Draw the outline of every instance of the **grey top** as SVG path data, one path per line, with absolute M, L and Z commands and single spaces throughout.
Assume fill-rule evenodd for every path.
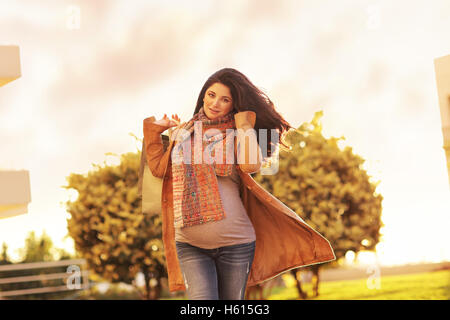
M 218 187 L 225 213 L 225 218 L 221 220 L 183 228 L 175 228 L 175 241 L 188 243 L 194 246 L 206 249 L 212 249 L 220 247 L 251 242 L 256 240 L 254 228 L 248 216 L 239 194 L 240 178 L 235 165 L 234 164 L 231 176 L 217 176 Z

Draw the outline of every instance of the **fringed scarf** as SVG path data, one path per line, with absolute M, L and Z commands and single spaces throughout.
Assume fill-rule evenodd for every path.
M 175 226 L 181 228 L 220 220 L 226 217 L 219 192 L 216 175 L 226 176 L 231 174 L 234 161 L 234 130 L 235 126 L 234 115 L 231 111 L 225 116 L 212 120 L 206 117 L 203 107 L 189 121 L 172 132 L 172 139 L 176 140 L 172 153 L 173 199 L 174 220 Z

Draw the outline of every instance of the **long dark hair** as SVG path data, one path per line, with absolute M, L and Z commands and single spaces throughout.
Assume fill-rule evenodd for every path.
M 237 70 L 232 68 L 223 68 L 211 75 L 204 84 L 199 94 L 194 114 L 198 113 L 203 104 L 203 100 L 206 90 L 215 83 L 220 83 L 228 87 L 232 96 L 233 106 L 232 113 L 244 111 L 254 111 L 256 114 L 256 120 L 254 128 L 256 130 L 258 143 L 260 143 L 259 138 L 259 129 L 267 129 L 267 146 L 261 146 L 261 148 L 266 147 L 268 157 L 272 156 L 272 147 L 275 151 L 280 145 L 287 149 L 290 147 L 283 140 L 286 132 L 293 127 L 276 111 L 273 103 L 265 93 L 257 87 L 243 74 Z M 278 130 L 278 141 L 271 141 L 271 129 Z

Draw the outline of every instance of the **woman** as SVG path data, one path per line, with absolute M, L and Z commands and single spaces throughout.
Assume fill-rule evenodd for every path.
M 292 268 L 334 260 L 334 253 L 328 241 L 305 223 L 301 218 L 260 186 L 249 175 L 259 171 L 263 162 L 272 155 L 273 147 L 284 145 L 280 138 L 291 127 L 275 109 L 271 100 L 244 75 L 233 68 L 223 68 L 208 78 L 199 95 L 193 118 L 181 124 L 178 116 L 173 114 L 171 120 L 166 116 L 155 122 L 153 117 L 144 120 L 144 140 L 148 165 L 153 175 L 163 178 L 162 201 L 163 236 L 169 279 L 170 291 L 186 290 L 189 299 L 244 299 L 246 284 L 253 285 L 274 277 Z M 171 127 L 177 127 L 170 133 L 171 141 L 165 152 L 160 134 Z M 258 134 L 260 129 L 266 129 L 265 136 Z M 274 141 L 273 130 L 277 133 Z

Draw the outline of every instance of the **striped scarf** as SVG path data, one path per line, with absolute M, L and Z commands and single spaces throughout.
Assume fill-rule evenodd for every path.
M 173 201 L 174 219 L 175 227 L 181 228 L 206 223 L 212 221 L 217 221 L 226 217 L 219 192 L 216 175 L 226 176 L 231 174 L 234 161 L 234 132 L 235 124 L 233 112 L 213 120 L 206 117 L 203 107 L 189 121 L 172 132 L 172 136 L 176 141 L 172 153 Z

